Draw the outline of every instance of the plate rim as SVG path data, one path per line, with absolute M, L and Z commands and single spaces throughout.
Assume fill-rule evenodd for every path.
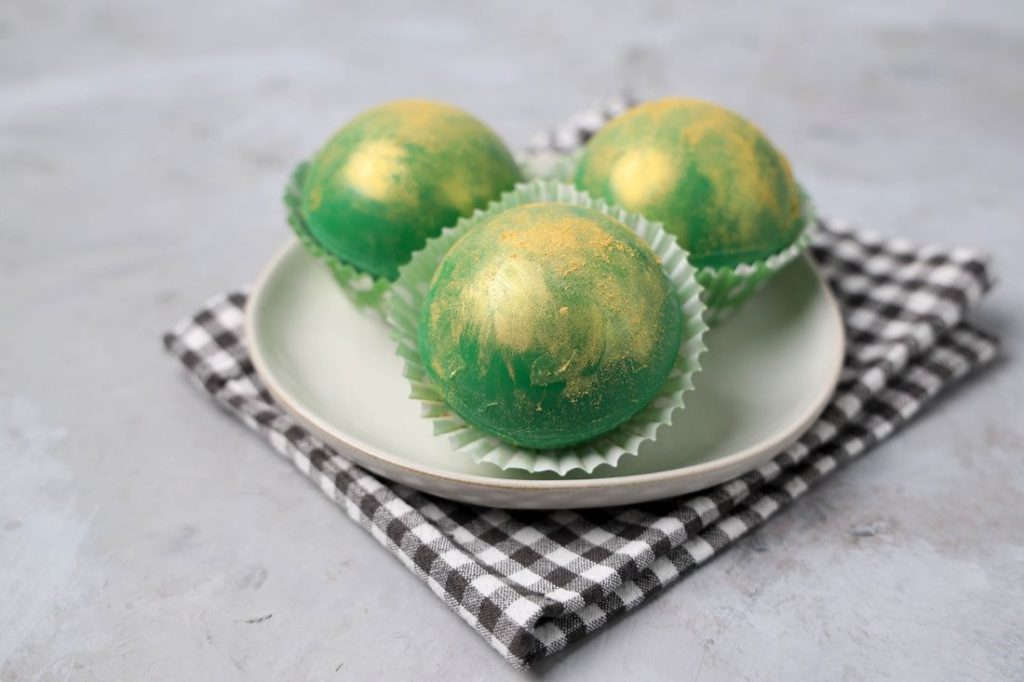
M 265 388 L 286 412 L 333 447 L 334 442 L 341 443 L 349 450 L 369 459 L 385 470 L 398 469 L 414 477 L 424 476 L 475 488 L 542 493 L 550 493 L 652 485 L 682 478 L 707 475 L 721 469 L 728 469 L 747 460 L 756 460 L 770 451 L 773 456 L 793 443 L 817 420 L 828 404 L 840 377 L 845 358 L 846 334 L 841 311 L 833 293 L 816 267 L 806 254 L 801 257 L 809 266 L 825 293 L 830 319 L 838 334 L 839 343 L 834 351 L 829 376 L 810 407 L 792 429 L 776 438 L 766 440 L 724 457 L 705 462 L 652 472 L 622 476 L 570 479 L 504 479 L 481 474 L 456 473 L 427 465 L 415 464 L 339 431 L 308 411 L 277 382 L 264 357 L 255 333 L 259 306 L 253 304 L 260 299 L 282 262 L 294 251 L 303 247 L 293 236 L 279 247 L 250 288 L 245 307 L 243 331 L 247 349 L 255 370 Z M 699 489 L 711 488 L 719 482 Z

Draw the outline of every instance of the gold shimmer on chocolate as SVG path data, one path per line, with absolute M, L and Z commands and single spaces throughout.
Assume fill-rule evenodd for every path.
M 680 305 L 650 248 L 624 225 L 597 211 L 576 206 L 537 203 L 509 209 L 474 227 L 451 248 L 435 275 L 425 308 L 420 347 L 426 364 L 449 404 L 469 422 L 526 447 L 555 447 L 584 440 L 616 426 L 644 406 L 662 385 L 677 354 L 681 332 Z
M 301 214 L 312 240 L 342 263 L 376 278 L 395 279 L 399 268 L 431 237 L 514 186 L 522 177 L 514 160 L 498 136 L 471 115 L 447 104 L 407 99 L 368 110 L 348 123 L 329 140 L 309 165 L 302 189 Z
M 670 98 L 641 105 L 612 121 L 587 144 L 575 177 L 577 187 L 664 224 L 699 265 L 730 266 L 766 257 L 790 245 L 803 227 L 801 199 L 787 159 L 775 149 L 757 127 L 726 108 L 695 99 Z

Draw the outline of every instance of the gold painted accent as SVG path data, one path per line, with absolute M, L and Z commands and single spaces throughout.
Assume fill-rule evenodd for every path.
M 314 187 L 309 194 L 309 208 L 311 211 L 315 211 L 319 209 L 322 203 L 322 192 L 320 187 Z
M 704 112 L 713 111 L 729 111 L 709 101 L 698 98 L 686 97 L 667 97 L 643 104 L 628 111 L 619 118 L 623 119 L 639 114 L 650 116 L 656 120 L 661 117 L 672 114 L 681 109 L 687 109 Z
M 407 198 L 410 193 L 404 185 L 408 170 L 405 163 L 406 153 L 402 147 L 387 140 L 371 140 L 359 146 L 350 156 L 341 170 L 348 184 L 367 198 L 377 201 L 393 201 L 400 197 Z
M 531 384 L 538 386 L 560 381 L 565 383 L 564 394 L 569 400 L 588 395 L 603 372 L 624 372 L 648 365 L 662 338 L 662 316 L 669 288 L 651 252 L 643 242 L 625 243 L 596 222 L 556 204 L 529 204 L 506 211 L 477 226 L 452 247 L 445 260 L 455 265 L 447 276 L 459 285 L 448 287 L 432 301 L 428 317 L 431 335 L 451 335 L 434 347 L 443 352 L 434 357 L 432 368 L 441 377 L 461 367 L 460 339 L 468 333 L 479 345 L 481 374 L 495 353 L 511 368 L 513 358 L 535 351 L 538 355 L 530 370 Z
M 679 181 L 679 164 L 662 151 L 650 148 L 635 148 L 627 151 L 612 164 L 610 176 L 612 188 L 618 203 L 627 210 L 637 211 L 654 203 L 664 201 L 675 188 Z
M 724 212 L 727 220 L 738 228 L 735 234 L 718 234 L 723 246 L 734 244 L 756 244 L 763 236 L 764 225 L 758 222 L 766 206 L 787 226 L 798 224 L 801 211 L 798 190 L 788 161 L 782 153 L 778 156 L 789 192 L 776 193 L 775 178 L 756 155 L 757 144 L 768 140 L 759 128 L 734 112 L 706 101 L 689 98 L 666 98 L 639 106 L 616 118 L 596 138 L 586 160 L 587 174 L 609 178 L 609 187 L 618 203 L 628 210 L 643 213 L 663 205 L 680 186 L 683 171 L 694 162 L 717 193 L 710 201 L 714 208 Z M 638 147 L 623 151 L 621 144 L 601 144 L 601 140 L 618 133 L 628 135 Z M 684 234 L 689 230 L 686 216 L 676 216 L 674 221 Z
M 467 113 L 453 106 L 428 100 L 399 100 L 386 105 L 381 108 L 397 116 L 396 134 L 406 139 L 412 140 L 428 149 L 446 146 L 454 139 L 458 139 L 467 133 L 474 132 L 476 128 L 484 128 L 483 124 Z
M 716 206 L 724 207 L 739 227 L 740 242 L 755 243 L 763 226 L 756 222 L 756 212 L 750 209 L 771 205 L 782 215 L 787 214 L 789 199 L 796 198 L 796 210 L 791 216 L 794 221 L 799 215 L 799 199 L 787 161 L 779 154 L 793 188 L 789 197 L 779 196 L 770 177 L 756 154 L 757 143 L 766 139 L 758 128 L 729 110 L 697 100 L 689 104 L 698 115 L 682 129 L 682 136 L 696 158 L 704 160 L 699 168 L 715 188 L 729 188 L 729 197 L 715 197 Z M 716 163 L 712 161 L 716 151 L 720 155 L 727 154 L 725 159 Z
M 489 320 L 490 327 L 487 331 L 487 336 L 492 337 L 495 343 L 514 352 L 521 353 L 530 349 L 535 343 L 536 329 L 533 317 L 539 312 L 545 314 L 554 304 L 554 298 L 548 289 L 543 270 L 541 265 L 521 259 L 507 259 L 487 268 L 470 285 L 471 295 L 466 301 L 471 304 L 470 314 L 474 320 Z
M 450 205 L 457 209 L 461 214 L 468 214 L 481 202 L 478 189 L 466 182 L 465 173 L 459 173 L 443 180 L 440 187 L 442 193 Z

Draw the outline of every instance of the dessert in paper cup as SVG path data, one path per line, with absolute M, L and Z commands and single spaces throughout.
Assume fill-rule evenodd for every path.
M 309 253 L 327 264 L 341 287 L 360 306 L 376 306 L 400 268 L 430 237 L 493 200 L 522 179 L 520 169 L 500 138 L 479 120 L 453 106 L 429 101 L 405 100 L 382 105 L 361 114 L 342 127 L 309 162 L 299 164 L 292 176 L 284 197 L 290 224 Z
M 801 192 L 803 227 L 793 243 L 768 257 L 731 266 L 703 267 L 698 269 L 697 278 L 704 290 L 704 300 L 708 308 L 707 321 L 713 326 L 730 317 L 755 293 L 766 285 L 768 281 L 786 266 L 805 252 L 810 243 L 816 223 L 812 205 L 806 194 Z
M 376 278 L 368 273 L 360 271 L 321 245 L 309 230 L 301 209 L 302 193 L 309 165 L 307 161 L 296 167 L 287 186 L 284 197 L 289 224 L 307 252 L 326 265 L 339 285 L 358 306 L 376 307 L 390 283 L 387 278 Z
M 728 316 L 776 273 L 807 249 L 815 222 L 811 204 L 795 180 L 788 161 L 753 124 L 725 108 L 701 100 L 670 98 L 642 104 L 610 121 L 578 152 L 551 171 L 592 195 L 661 223 L 689 254 L 703 289 L 711 325 Z
M 560 474 L 616 466 L 623 457 L 635 455 L 682 406 L 705 347 L 701 289 L 687 255 L 659 224 L 603 202 L 567 184 L 540 180 L 523 184 L 434 238 L 405 265 L 387 293 L 385 309 L 411 388 L 411 397 L 422 404 L 422 416 L 433 421 L 435 434 L 447 437 L 455 450 L 501 468 Z

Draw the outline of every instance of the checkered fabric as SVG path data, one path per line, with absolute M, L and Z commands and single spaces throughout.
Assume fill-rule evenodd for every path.
M 512 664 L 521 669 L 600 628 L 611 619 L 641 605 L 686 572 L 703 563 L 778 512 L 850 460 L 860 456 L 915 415 L 946 386 L 995 357 L 997 341 L 963 322 L 966 311 L 991 285 L 987 259 L 967 249 L 918 248 L 823 219 L 811 250 L 843 308 L 848 337 L 846 364 L 836 393 L 820 419 L 791 448 L 760 468 L 702 493 L 626 508 L 547 512 L 524 512 L 476 507 L 431 497 L 371 475 L 329 449 L 292 420 L 261 387 L 242 339 L 244 292 L 220 295 L 165 336 L 164 342 L 205 392 L 264 438 L 421 579 Z M 623 105 L 618 101 L 595 108 L 535 144 L 534 150 L 543 153 L 572 151 Z

